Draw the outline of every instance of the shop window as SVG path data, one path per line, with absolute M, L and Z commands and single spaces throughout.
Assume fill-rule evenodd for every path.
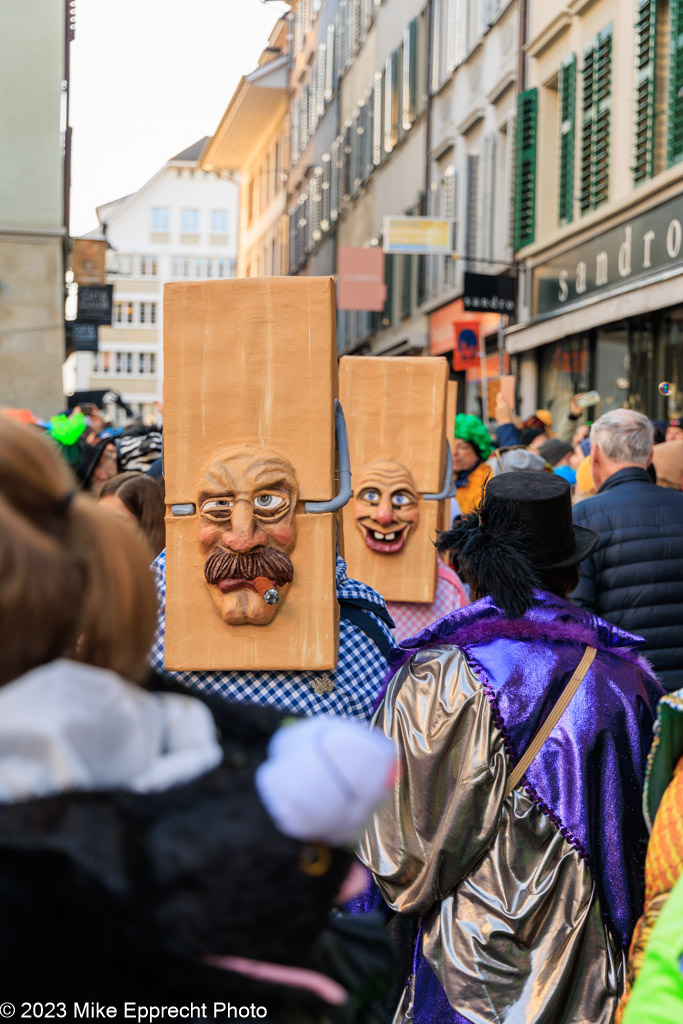
M 628 403 L 630 384 L 629 372 L 630 360 L 628 326 L 624 323 L 598 329 L 596 333 L 596 362 L 595 387 L 600 396 L 599 415 L 623 407 Z
M 538 402 L 540 407 L 550 409 L 556 424 L 564 417 L 569 410 L 573 394 L 590 389 L 590 361 L 588 335 L 579 335 L 553 345 L 543 346 L 539 351 L 539 385 Z

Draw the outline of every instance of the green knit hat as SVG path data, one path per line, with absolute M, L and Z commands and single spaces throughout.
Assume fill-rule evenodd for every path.
M 482 421 L 474 415 L 458 414 L 455 419 L 454 437 L 464 441 L 471 445 L 482 460 L 488 459 L 493 450 L 493 444 L 490 434 Z

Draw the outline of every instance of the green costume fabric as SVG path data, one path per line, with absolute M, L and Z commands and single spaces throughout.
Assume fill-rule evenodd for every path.
M 683 877 L 677 883 L 662 910 L 646 949 L 643 965 L 634 986 L 623 1020 L 623 1024 L 680 1024 L 683 1020 Z
M 473 415 L 463 414 L 457 414 L 455 421 L 454 437 L 470 444 L 477 452 L 482 461 L 487 460 L 493 451 L 493 443 L 487 428 L 479 418 Z

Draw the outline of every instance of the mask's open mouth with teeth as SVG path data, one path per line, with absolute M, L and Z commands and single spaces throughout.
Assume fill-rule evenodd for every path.
M 366 546 L 371 550 L 383 554 L 394 554 L 401 550 L 405 544 L 407 527 L 403 526 L 398 529 L 386 532 L 380 531 L 373 527 L 360 523 L 363 529 Z

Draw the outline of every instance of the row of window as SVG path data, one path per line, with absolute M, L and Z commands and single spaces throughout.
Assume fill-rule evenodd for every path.
M 101 351 L 94 357 L 93 374 L 130 375 L 155 375 L 157 370 L 157 355 L 153 352 L 123 352 Z
M 338 219 L 343 210 L 367 182 L 375 168 L 380 166 L 407 132 L 423 109 L 426 98 L 426 18 L 424 12 L 406 26 L 402 43 L 386 60 L 384 69 L 376 74 L 352 122 L 346 124 L 343 131 L 308 179 L 307 188 L 299 194 L 296 205 L 289 209 L 289 272 L 294 273 L 305 261 L 307 256 Z
M 155 324 L 157 321 L 157 302 L 136 302 L 125 300 L 123 301 L 114 301 L 113 322 L 117 324 Z
M 437 91 L 509 4 L 511 0 L 433 0 L 434 41 L 431 74 L 431 89 Z
M 171 257 L 171 277 L 176 278 L 234 278 L 236 274 L 236 260 L 228 258 L 196 257 Z
M 563 62 L 558 75 L 559 113 L 558 224 L 570 223 L 577 213 L 584 215 L 609 201 L 612 119 L 613 27 L 610 23 L 584 48 L 580 69 L 577 54 L 572 54 Z M 652 0 L 639 0 L 636 28 L 636 79 L 632 174 L 635 186 L 683 159 L 683 0 L 668 0 L 667 4 Z M 521 248 L 535 240 L 538 104 L 540 91 L 533 87 L 518 96 L 518 119 L 515 203 L 515 248 Z M 581 78 L 580 95 L 577 83 Z
M 108 258 L 108 271 L 119 275 L 132 276 L 158 276 L 159 270 L 159 257 L 155 255 L 119 253 L 109 249 Z
M 151 211 L 151 231 L 169 233 L 171 226 L 171 211 L 169 207 L 153 207 Z M 185 233 L 198 233 L 200 229 L 200 211 L 196 208 L 182 208 L 180 212 L 180 232 Z M 228 210 L 211 210 L 209 226 L 210 234 L 228 234 Z
M 290 115 L 290 152 L 292 165 L 296 163 L 306 147 L 337 88 L 340 78 L 350 66 L 358 50 L 362 45 L 375 16 L 375 11 L 381 0 L 341 0 L 335 22 L 330 24 L 311 64 L 308 80 L 291 104 Z M 294 30 L 291 36 L 294 42 L 293 58 L 304 46 L 306 33 L 304 29 L 308 23 L 308 32 L 312 23 L 310 19 L 311 5 L 299 2 L 294 17 Z

